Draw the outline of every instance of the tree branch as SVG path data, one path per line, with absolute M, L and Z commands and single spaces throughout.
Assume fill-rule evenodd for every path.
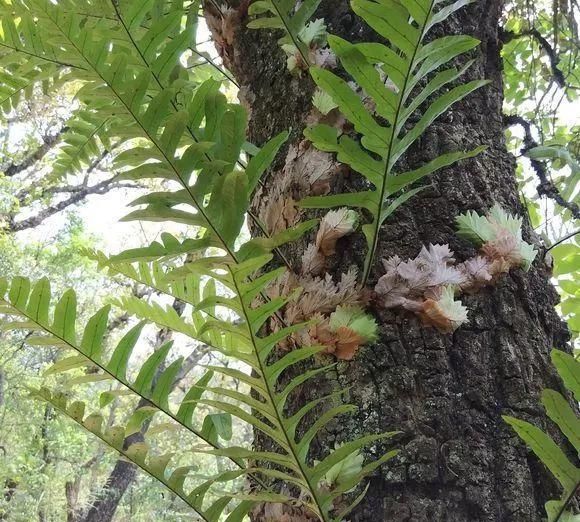
M 95 185 L 88 187 L 75 187 L 75 190 L 70 197 L 54 205 L 45 208 L 36 215 L 15 223 L 12 216 L 7 229 L 11 232 L 17 232 L 38 226 L 45 220 L 71 206 L 83 201 L 87 196 L 95 194 L 101 195 L 107 193 L 116 188 L 137 188 L 137 186 L 132 184 L 126 184 L 115 182 L 115 177 L 105 180 Z
M 94 159 L 87 169 L 82 183 L 79 185 L 75 185 L 55 186 L 43 188 L 37 197 L 41 197 L 47 194 L 54 194 L 61 193 L 72 194 L 81 192 L 87 189 L 90 175 L 100 164 L 109 154 L 109 150 L 104 150 L 99 156 Z M 21 205 L 24 203 L 29 194 L 28 189 L 24 189 L 19 192 L 15 196 Z
M 572 215 L 575 219 L 580 219 L 580 207 L 574 202 L 568 202 L 563 198 L 558 189 L 550 179 L 545 163 L 529 157 L 531 165 L 540 181 L 540 183 L 537 187 L 537 191 L 540 196 L 545 196 L 553 200 L 562 207 L 570 211 Z M 533 138 L 531 130 L 531 123 L 526 120 L 522 117 L 517 115 L 504 115 L 504 122 L 505 126 L 520 125 L 524 130 L 524 145 L 521 150 L 522 154 L 526 154 L 529 150 L 538 146 L 537 141 Z
M 19 163 L 10 165 L 4 169 L 4 175 L 7 177 L 12 177 L 22 172 L 41 160 L 46 156 L 46 155 L 59 140 L 64 133 L 68 131 L 68 127 L 66 126 L 62 128 L 54 135 L 43 138 L 43 142 L 37 150 L 36 150 Z
M 580 87 L 574 86 L 567 83 L 566 78 L 562 70 L 558 66 L 560 60 L 555 50 L 545 37 L 536 29 L 534 28 L 518 33 L 502 30 L 500 37 L 503 43 L 507 43 L 515 39 L 525 37 L 531 37 L 537 40 L 549 59 L 552 76 L 559 87 L 563 88 L 580 89 Z

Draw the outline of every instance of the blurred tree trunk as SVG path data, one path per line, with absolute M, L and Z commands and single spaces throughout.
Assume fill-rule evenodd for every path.
M 132 464 L 119 458 L 105 483 L 97 493 L 95 501 L 83 516 L 78 517 L 77 522 L 110 522 L 113 518 L 125 492 L 135 481 L 137 477 L 137 467 Z M 184 380 L 205 355 L 208 351 L 202 346 L 198 346 L 184 362 L 181 370 L 173 384 L 173 390 Z M 172 336 L 171 330 L 162 329 L 157 332 L 155 343 L 155 350 L 170 341 Z M 125 442 L 126 447 L 138 440 L 143 438 L 149 427 L 149 421 L 143 425 L 141 432 L 127 438 Z M 172 305 L 180 317 L 185 309 L 185 304 L 176 299 Z M 138 404 L 137 409 L 150 403 L 142 399 Z M 157 369 L 156 379 L 164 369 L 163 366 Z
M 560 387 L 548 360 L 551 348 L 565 345 L 568 333 L 554 310 L 558 295 L 549 282 L 550 270 L 540 253 L 529 274 L 515 269 L 495 286 L 462 298 L 470 310 L 470 322 L 450 336 L 423 327 L 413 318 L 375 309 L 380 325 L 379 343 L 361 350 L 353 362 L 340 364 L 327 387 L 352 387 L 349 399 L 360 406 L 359 415 L 338 421 L 319 442 L 320 450 L 357 435 L 400 429 L 405 433 L 398 443 L 403 454 L 373 477 L 366 497 L 350 521 L 443 522 L 540 522 L 544 515 L 543 503 L 559 490 L 500 417 L 511 413 L 545 427 L 547 422 L 537 397 L 544 386 Z M 475 251 L 455 235 L 454 217 L 470 208 L 483 213 L 496 201 L 513 213 L 525 215 L 517 193 L 514 158 L 506 151 L 502 118 L 502 77 L 498 29 L 502 6 L 501 0 L 481 0 L 464 9 L 439 29 L 442 34 L 470 34 L 482 40 L 480 46 L 470 57 L 477 59 L 466 75 L 468 80 L 486 78 L 493 83 L 473 94 L 438 120 L 404 159 L 407 167 L 415 167 L 445 152 L 470 149 L 483 143 L 489 147 L 484 154 L 430 178 L 430 186 L 386 222 L 382 231 L 372 284 L 382 274 L 379 259 L 397 254 L 403 258 L 416 256 L 423 244 L 448 243 L 461 262 Z M 301 165 L 308 164 L 311 151 L 305 143 L 299 148 L 311 103 L 313 85 L 307 74 L 294 78 L 286 71 L 284 55 L 277 44 L 278 32 L 247 30 L 245 5 L 240 5 L 237 22 L 228 10 L 229 24 L 211 24 L 225 63 L 239 81 L 241 102 L 249 108 L 251 116 L 249 141 L 259 145 L 282 130 L 293 128 L 290 150 L 301 155 Z M 352 12 L 346 0 L 324 0 L 316 17 L 324 17 L 330 32 L 355 42 L 377 38 Z M 335 277 L 353 264 L 360 266 L 366 245 L 355 235 L 342 239 L 332 266 Z M 293 168 L 283 157 L 254 205 L 256 210 L 279 183 L 282 167 Z M 298 267 L 302 250 L 293 245 L 285 254 Z M 526 219 L 524 238 L 538 244 Z M 356 176 L 338 176 L 342 191 Z M 206 12 L 215 19 L 214 1 L 206 3 Z M 322 387 L 311 386 L 304 394 L 321 393 Z M 238 24 L 232 37 L 232 23 Z
M 43 463 L 41 470 L 43 473 L 47 467 L 51 465 L 53 459 L 50 453 L 49 442 L 49 424 L 53 418 L 54 414 L 52 406 L 50 404 L 46 404 L 44 409 L 43 420 L 40 431 L 41 445 L 41 459 Z M 47 518 L 45 510 L 44 503 L 41 501 L 38 512 L 39 522 L 46 522 Z
M 7 478 L 4 483 L 3 488 L 4 488 L 3 495 L 4 499 L 4 503 L 7 504 L 12 501 L 13 498 L 16 493 L 18 486 L 18 482 L 11 478 Z M 8 520 L 9 515 L 9 511 L 0 510 L 0 520 Z
M 137 474 L 137 468 L 134 464 L 118 458 L 112 471 L 104 484 L 96 494 L 96 499 L 84 516 L 80 517 L 79 522 L 111 522 L 123 496 L 130 485 L 135 481 Z M 162 329 L 157 332 L 155 343 L 156 350 L 172 339 L 172 330 Z M 125 448 L 136 442 L 142 441 L 145 434 L 149 426 L 149 422 L 146 422 L 142 427 L 141 431 L 128 437 L 125 441 Z M 179 301 L 175 300 L 174 307 L 180 316 L 183 312 L 185 305 Z M 141 398 L 136 409 L 146 406 L 148 402 Z M 164 368 L 160 367 L 157 371 L 156 376 L 160 375 Z

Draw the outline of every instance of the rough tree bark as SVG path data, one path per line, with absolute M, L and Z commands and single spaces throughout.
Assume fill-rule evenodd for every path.
M 351 521 L 442 522 L 539 522 L 544 516 L 543 503 L 559 491 L 543 469 L 502 421 L 501 414 L 514 414 L 544 427 L 547 423 L 537 398 L 544 386 L 560 386 L 549 363 L 549 350 L 566 345 L 567 331 L 553 309 L 558 297 L 549 282 L 550 270 L 540 253 L 529 274 L 515 269 L 495 286 L 463 299 L 470 310 L 470 322 L 450 336 L 422 327 L 416 319 L 390 312 L 373 310 L 380 323 L 380 340 L 375 346 L 362 349 L 353 362 L 340 364 L 327 386 L 353 386 L 349 399 L 361 407 L 358 416 L 339 420 L 319 443 L 322 448 L 359 434 L 400 429 L 405 434 L 398 442 L 403 454 L 372 478 L 368 494 Z M 518 198 L 514 158 L 506 151 L 502 118 L 502 77 L 498 29 L 502 0 L 480 0 L 459 13 L 442 27 L 442 32 L 472 34 L 483 42 L 472 56 L 476 61 L 467 74 L 468 79 L 488 78 L 493 83 L 471 95 L 434 124 L 404 161 L 410 166 L 419 165 L 444 152 L 469 149 L 483 143 L 490 148 L 479 157 L 444 171 L 429 180 L 429 187 L 386 222 L 382 231 L 377 259 L 397 254 L 403 258 L 416 256 L 424 243 L 448 243 L 460 261 L 475 254 L 473 249 L 455 235 L 454 218 L 470 208 L 482 212 L 496 202 L 518 215 L 526 214 Z M 293 147 L 297 147 L 311 106 L 312 83 L 307 76 L 293 77 L 285 70 L 285 58 L 276 43 L 279 33 L 249 30 L 245 27 L 242 1 L 234 38 L 231 27 L 219 34 L 220 26 L 213 24 L 214 36 L 221 42 L 224 61 L 241 84 L 241 100 L 251 110 L 250 141 L 260 144 L 284 129 L 293 128 Z M 377 37 L 351 12 L 347 0 L 324 0 L 316 17 L 324 17 L 331 32 L 356 42 Z M 354 264 L 360 265 L 364 244 L 360 237 L 350 236 L 342 240 L 332 266 L 335 276 Z M 275 188 L 284 158 L 267 180 L 263 198 Z M 285 254 L 297 267 L 302 249 L 294 247 Z M 525 240 L 539 244 L 527 223 L 524 232 Z M 339 176 L 334 185 L 353 183 L 353 176 Z M 382 274 L 377 261 L 374 281 Z M 211 13 L 215 1 L 205 7 Z

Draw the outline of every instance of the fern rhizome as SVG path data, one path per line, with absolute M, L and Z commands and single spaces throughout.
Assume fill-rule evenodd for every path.
M 341 522 L 364 496 L 364 478 L 396 454 L 394 449 L 364 464 L 362 450 L 392 437 L 395 432 L 371 434 L 339 445 L 317 462 L 309 452 L 317 436 L 332 420 L 353 410 L 340 391 L 288 412 L 287 401 L 300 387 L 322 377 L 334 364 L 320 364 L 322 352 L 346 361 L 376 338 L 376 322 L 364 309 L 363 291 L 376 264 L 375 253 L 382 224 L 422 188 L 411 186 L 432 173 L 484 150 L 451 151 L 410 172 L 397 172 L 398 161 L 435 119 L 487 81 L 460 82 L 470 62 L 458 69 L 447 64 L 479 44 L 473 37 L 459 35 L 430 39 L 430 30 L 470 2 L 462 0 L 449 4 L 431 0 L 352 0 L 352 8 L 386 43 L 352 43 L 326 33 L 324 22 L 313 18 L 320 1 L 259 0 L 250 4 L 250 28 L 281 30 L 281 44 L 294 74 L 310 74 L 319 88 L 314 100 L 317 122 L 306 128 L 304 141 L 323 162 L 347 165 L 364 178 L 365 190 L 341 194 L 332 193 L 326 169 L 321 168 L 298 181 L 290 171 L 259 216 L 250 210 L 250 202 L 289 136 L 281 133 L 259 149 L 246 142 L 247 111 L 224 96 L 223 81 L 231 75 L 194 47 L 199 1 L 0 0 L 2 75 L 10 79 L 4 109 L 8 111 L 40 85 L 53 90 L 65 85 L 74 90 L 80 108 L 73 113 L 51 175 L 60 178 L 73 174 L 100 154 L 110 154 L 118 180 L 154 180 L 163 190 L 149 192 L 130 203 L 137 208 L 124 219 L 185 224 L 192 236 L 179 239 L 169 234 L 147 246 L 108 256 L 98 251 L 86 253 L 112 276 L 127 278 L 185 304 L 185 313 L 135 298 L 122 298 L 113 303 L 141 320 L 112 348 L 106 340 L 110 306 L 104 307 L 83 324 L 77 319 L 76 295 L 71 289 L 55 300 L 46 279 L 32 283 L 23 277 L 0 283 L 4 330 L 28 330 L 27 345 L 62 348 L 62 356 L 46 373 L 61 375 L 64 388 L 31 390 L 31 395 L 46 401 L 168 487 L 206 521 L 240 521 L 260 505 L 288 505 L 308 519 Z M 385 261 L 385 274 L 375 290 L 385 306 L 410 309 L 441 330 L 454 330 L 465 318 L 454 297 L 470 276 L 473 285 L 489 284 L 509 266 L 524 265 L 533 259 L 509 217 L 498 208 L 486 224 L 474 218 L 461 224 L 487 246 L 500 234 L 511 234 L 516 242 L 508 252 L 484 250 L 474 266 L 454 267 L 450 251 L 431 245 L 405 272 L 402 261 Z M 135 369 L 141 333 L 148 322 L 185 335 L 233 364 L 206 366 L 204 375 L 179 399 L 171 392 L 184 360 L 173 357 L 171 343 L 165 343 Z M 198 442 L 192 451 L 213 455 L 230 463 L 214 476 L 199 476 L 189 467 L 172 465 L 172 454 L 156 454 L 152 435 L 128 439 L 155 417 L 191 433 Z M 326 259 L 334 254 L 338 239 L 356 232 L 361 222 L 368 249 L 362 274 L 353 268 L 336 281 L 326 272 Z M 232 418 L 251 427 L 272 442 L 268 451 L 229 445 L 217 425 Z M 100 411 L 121 395 L 140 399 L 140 406 L 124 426 L 105 427 Z M 280 249 L 316 228 L 298 271 L 291 268 Z M 404 292 L 414 270 L 425 272 L 427 266 L 448 278 L 430 279 L 420 296 Z M 100 395 L 95 411 L 73 397 L 76 386 L 93 385 Z M 331 209 L 320 221 L 300 221 L 304 208 Z M 295 202 L 284 189 L 297 180 L 304 188 L 302 201 Z M 310 369 L 287 380 L 287 369 L 306 361 Z M 245 220 L 262 235 L 243 240 Z M 425 293 L 440 295 L 428 305 L 439 314 L 429 316 Z M 243 392 L 227 386 L 228 379 L 243 383 Z M 342 115 L 331 124 L 326 116 L 331 110 Z M 201 419 L 199 406 L 212 413 Z M 240 478 L 250 487 L 239 489 Z

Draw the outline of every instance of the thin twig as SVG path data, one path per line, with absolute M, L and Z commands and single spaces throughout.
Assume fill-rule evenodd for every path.
M 542 48 L 548 57 L 553 78 L 561 88 L 580 89 L 579 86 L 570 85 L 566 80 L 566 78 L 563 72 L 558 66 L 560 61 L 556 52 L 552 46 L 548 41 L 536 28 L 533 28 L 520 33 L 516 33 L 511 31 L 502 31 L 501 39 L 505 44 L 517 38 L 530 37 L 534 38 Z
M 548 172 L 544 163 L 529 157 L 531 165 L 540 181 L 540 183 L 537 187 L 537 191 L 540 196 L 545 196 L 555 201 L 562 207 L 570 211 L 574 219 L 580 219 L 580 207 L 574 202 L 570 202 L 564 199 L 555 185 L 549 178 Z M 505 126 L 520 125 L 524 130 L 524 145 L 520 152 L 525 155 L 528 151 L 538 146 L 537 142 L 533 137 L 531 129 L 531 123 L 522 117 L 517 115 L 507 115 L 503 117 Z
M 576 231 L 570 233 L 565 236 L 554 243 L 544 251 L 547 253 L 554 248 L 579 234 L 580 234 L 580 230 L 576 230 Z

